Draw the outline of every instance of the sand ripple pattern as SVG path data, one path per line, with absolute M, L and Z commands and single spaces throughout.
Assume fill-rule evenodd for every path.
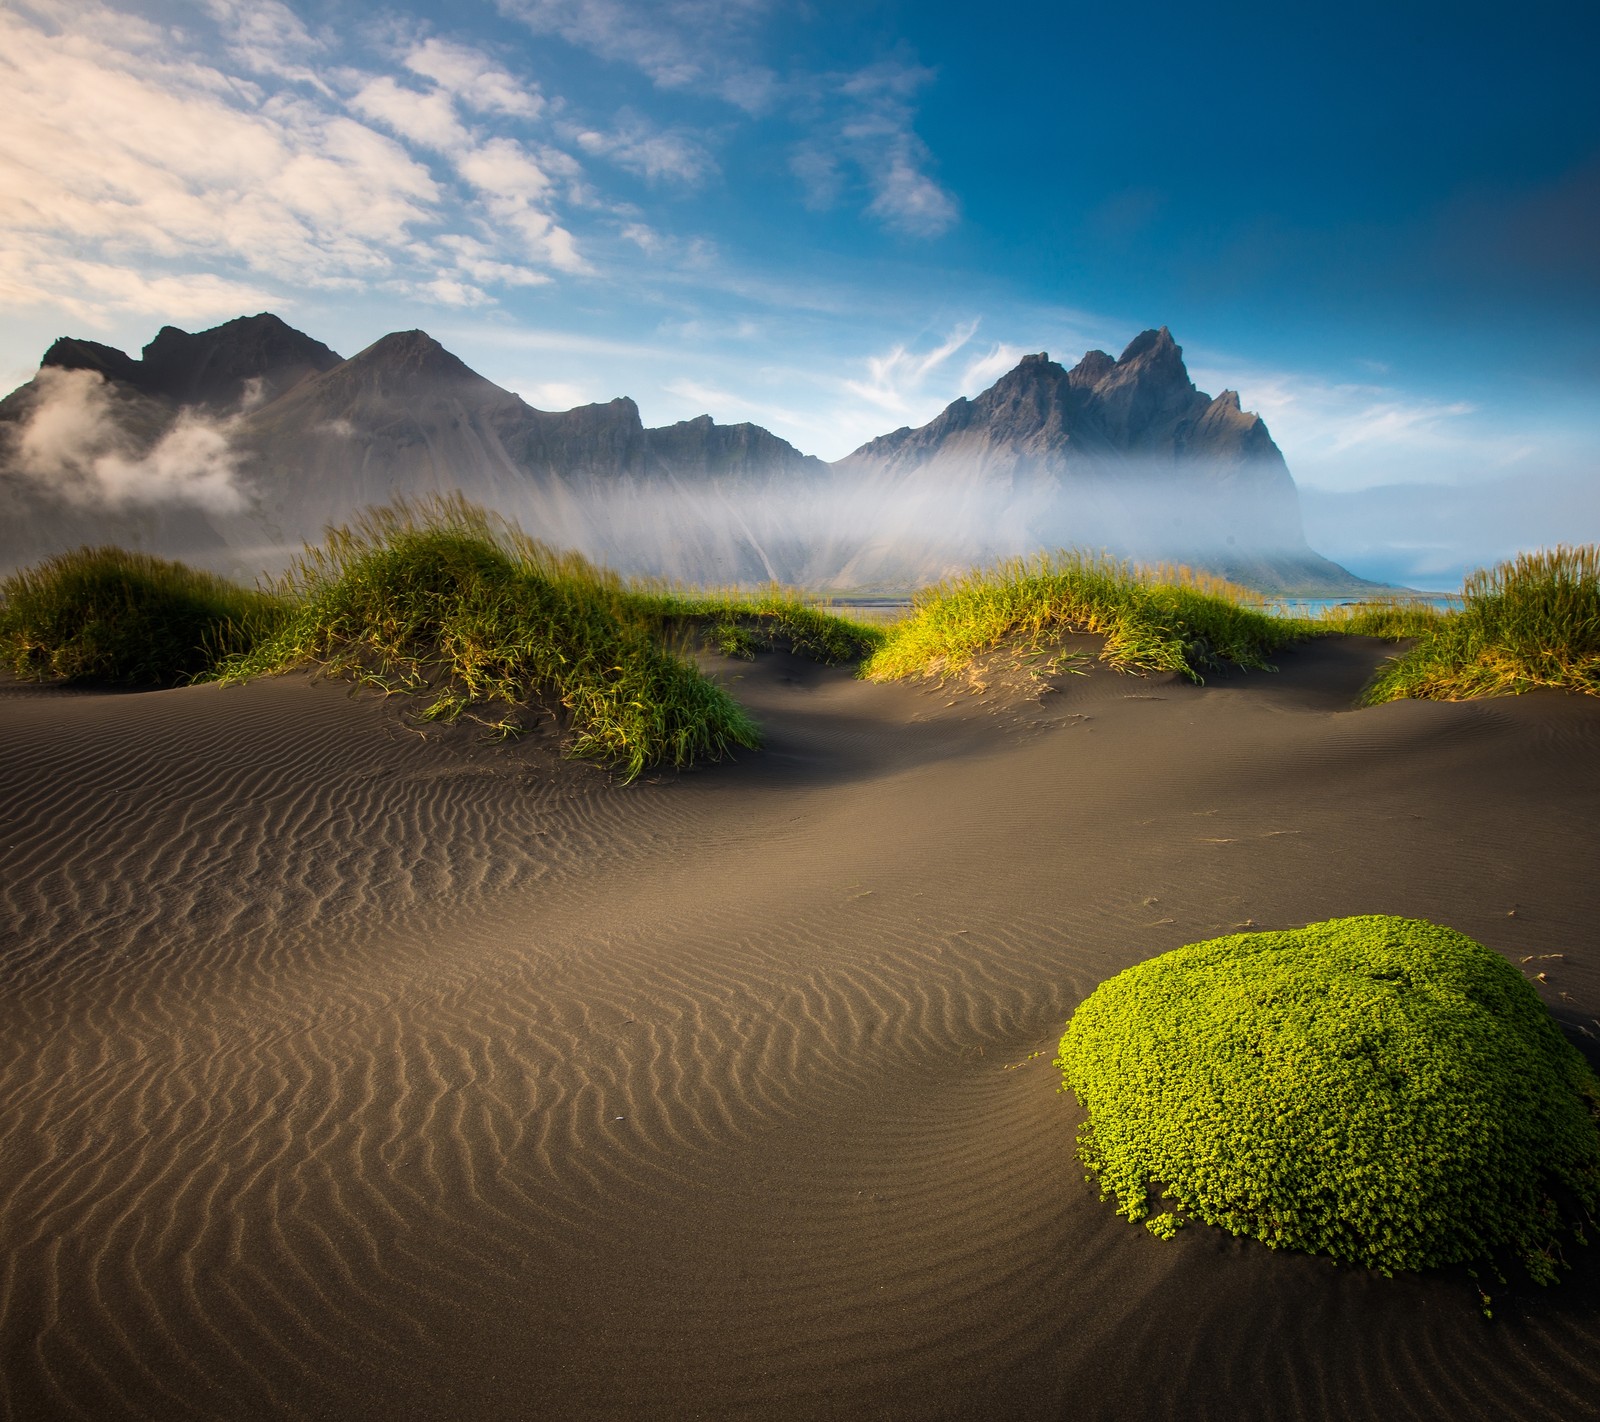
M 131 698 L 8 699 L 0 713 L 0 1118 L 7 1124 L 0 1161 L 0 1415 L 20 1418 L 485 1417 L 1575 1417 L 1596 1415 L 1599 1276 L 1590 1264 L 1558 1292 L 1510 1296 L 1488 1328 L 1460 1279 L 1383 1280 L 1193 1230 L 1164 1245 L 1115 1219 L 1070 1159 L 1075 1107 L 1058 1094 L 1049 1056 L 1072 1005 L 1111 971 L 1201 935 L 1363 911 L 1424 913 L 1520 954 L 1565 952 L 1543 991 L 1569 1024 L 1600 1015 L 1593 830 L 1600 714 L 1567 698 L 1344 711 L 1358 672 L 1331 655 L 1267 681 L 1198 688 L 1109 677 L 1016 712 L 763 660 L 739 688 L 768 725 L 770 749 L 739 764 L 624 789 L 542 753 L 416 736 L 394 707 L 295 679 Z

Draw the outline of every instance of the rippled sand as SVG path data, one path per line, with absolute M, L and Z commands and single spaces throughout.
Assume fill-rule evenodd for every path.
M 1547 973 L 1539 991 L 1565 1025 L 1600 1033 L 1600 702 L 1559 696 L 1347 710 L 1382 646 L 1349 638 L 1285 655 L 1281 673 L 1190 685 L 1096 671 L 1037 703 L 867 684 L 778 655 L 719 667 L 768 728 L 766 751 L 628 788 L 555 757 L 547 739 L 491 748 L 469 726 L 418 733 L 400 706 L 297 678 L 131 696 L 0 693 L 0 1415 L 12 1418 L 1505 1418 L 1600 1416 L 1600 1266 L 1587 1257 L 1557 1290 L 1508 1290 L 1488 1325 L 1459 1277 L 1383 1279 L 1194 1228 L 1165 1244 L 1115 1217 L 1071 1158 L 1076 1111 L 1049 1062 L 1066 1016 L 1096 982 L 1145 956 L 1221 932 L 1375 911 L 1444 921 Z

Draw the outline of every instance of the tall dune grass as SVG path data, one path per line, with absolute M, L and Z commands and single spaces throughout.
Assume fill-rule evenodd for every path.
M 217 671 L 224 682 L 307 665 L 383 689 L 422 695 L 424 718 L 450 720 L 472 706 L 502 706 L 496 728 L 508 734 L 520 729 L 515 708 L 548 697 L 563 710 L 570 753 L 614 765 L 630 780 L 654 763 L 686 764 L 759 743 L 757 726 L 720 686 L 661 644 L 649 615 L 634 606 L 621 580 L 582 558 L 538 544 L 513 526 L 457 497 L 373 509 L 297 559 L 279 588 L 292 609 L 281 627 L 249 652 L 229 659 Z
M 280 623 L 288 609 L 277 595 L 245 588 L 180 563 L 113 547 L 84 547 L 52 557 L 0 580 L 0 657 L 19 678 L 133 686 L 174 686 L 205 674 L 222 658 L 244 654 Z
M 1385 666 L 1363 695 L 1368 705 L 1407 697 L 1452 700 L 1519 693 L 1538 688 L 1558 688 L 1600 695 L 1600 546 L 1563 546 L 1527 553 L 1489 569 L 1476 571 L 1464 581 L 1462 608 L 1417 625 L 1417 644 Z
M 1206 673 L 1230 666 L 1270 670 L 1269 654 L 1300 636 L 1293 623 L 1267 615 L 1259 594 L 1178 565 L 1142 568 L 1104 556 L 1065 552 L 1008 562 L 936 585 L 917 596 L 906 619 L 889 627 L 881 646 L 864 662 L 863 675 L 874 680 L 953 675 L 962 672 L 981 654 L 1003 646 L 1036 648 L 1045 640 L 1069 633 L 1099 634 L 1106 639 L 1102 659 L 1121 670 L 1172 671 L 1198 683 Z

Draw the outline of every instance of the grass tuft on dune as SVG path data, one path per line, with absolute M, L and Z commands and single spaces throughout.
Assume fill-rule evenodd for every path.
M 1057 1065 L 1086 1112 L 1077 1151 L 1124 1216 L 1168 1238 L 1185 1215 L 1276 1247 L 1303 1250 L 1388 1272 L 1488 1260 L 1503 1249 L 1516 1253 L 1539 1282 L 1554 1282 L 1567 1238 L 1583 1244 L 1600 1208 L 1600 1083 L 1514 966 L 1471 938 L 1423 920 L 1370 916 L 1332 920 L 1296 930 L 1232 935 L 1170 951 L 1110 978 L 1079 1005 L 1061 1041 Z M 1150 1217 L 1152 1193 L 1164 1195 L 1173 1208 Z
M 653 764 L 685 765 L 759 743 L 758 728 L 727 692 L 661 643 L 654 620 L 634 603 L 621 580 L 576 554 L 558 552 L 532 540 L 514 526 L 455 497 L 418 504 L 402 503 L 371 510 L 298 558 L 280 587 L 292 610 L 275 634 L 218 667 L 218 679 L 227 682 L 309 665 L 383 690 L 424 696 L 423 719 L 452 720 L 472 707 L 501 706 L 494 728 L 507 735 L 519 731 L 515 708 L 550 695 L 564 708 L 571 755 L 604 761 L 631 779 Z
M 1106 639 L 1101 658 L 1119 669 L 1139 672 L 1172 671 L 1198 683 L 1206 673 L 1228 666 L 1270 670 L 1269 655 L 1299 636 L 1293 623 L 1267 615 L 1257 594 L 1184 567 L 1140 568 L 1115 559 L 1075 551 L 1006 562 L 935 586 L 918 595 L 907 618 L 889 628 L 881 646 L 863 664 L 863 675 L 876 681 L 961 674 L 980 655 L 1000 647 L 1037 648 L 1042 642 L 1069 633 L 1100 634 Z
M 1600 695 L 1600 546 L 1590 545 L 1532 552 L 1471 575 L 1464 582 L 1462 608 L 1451 613 L 1418 618 L 1395 635 L 1416 637 L 1416 645 L 1386 665 L 1363 694 L 1365 703 L 1374 704 L 1408 697 L 1453 700 L 1519 693 L 1538 688 L 1556 688 Z
M 703 631 L 712 647 L 725 655 L 748 658 L 758 651 L 780 646 L 828 666 L 857 663 L 877 649 L 885 639 L 884 629 L 831 611 L 792 589 L 776 585 L 753 593 L 738 590 L 706 591 L 679 588 L 630 590 L 629 603 L 641 614 L 667 625 L 687 624 Z
M 84 547 L 45 559 L 0 581 L 0 658 L 23 679 L 133 686 L 175 686 L 206 674 L 221 659 L 245 653 L 279 624 L 288 609 L 281 599 L 176 562 L 113 547 Z

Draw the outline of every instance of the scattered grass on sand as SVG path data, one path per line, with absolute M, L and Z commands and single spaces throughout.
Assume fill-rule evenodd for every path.
M 839 617 L 787 590 L 707 593 L 627 582 L 576 554 L 556 551 L 458 496 L 376 507 L 306 550 L 269 592 L 248 590 L 180 564 L 112 548 L 86 549 L 47 560 L 0 583 L 0 654 L 21 676 L 149 685 L 209 678 L 229 683 L 304 666 L 383 690 L 420 695 L 422 719 L 452 720 L 473 708 L 500 708 L 486 724 L 503 736 L 520 731 L 517 709 L 530 703 L 560 706 L 569 753 L 617 767 L 628 780 L 655 764 L 685 765 L 759 743 L 759 730 L 745 711 L 685 654 L 697 639 L 741 657 L 778 644 L 828 664 L 858 661 L 882 640 L 879 629 Z
M 1334 608 L 1315 618 L 1275 617 L 1261 594 L 1182 566 L 1139 567 L 1106 556 L 1066 551 L 977 570 L 919 592 L 906 617 L 886 627 L 844 617 L 791 589 L 705 591 L 626 581 L 579 556 L 550 548 L 458 496 L 375 508 L 307 550 L 271 590 L 249 590 L 181 564 L 113 548 L 80 548 L 0 581 L 0 657 L 20 676 L 163 686 L 210 675 L 229 682 L 302 665 L 428 698 L 423 717 L 452 720 L 470 707 L 503 706 L 495 730 L 518 731 L 515 707 L 552 698 L 563 708 L 571 753 L 619 767 L 630 780 L 653 763 L 682 765 L 759 743 L 755 724 L 687 655 L 695 642 L 741 658 L 777 645 L 830 665 L 859 663 L 861 676 L 877 681 L 970 674 L 975 660 L 1002 647 L 1028 658 L 1071 632 L 1103 636 L 1102 660 L 1124 671 L 1172 671 L 1196 682 L 1224 667 L 1270 670 L 1269 656 L 1287 644 L 1327 635 L 1352 634 L 1413 641 L 1362 693 L 1366 705 L 1410 696 L 1457 700 L 1553 686 L 1600 694 L 1600 546 L 1530 553 L 1467 578 L 1459 611 L 1398 599 Z
M 1362 696 L 1367 705 L 1409 697 L 1454 700 L 1519 693 L 1538 688 L 1558 688 L 1600 695 L 1600 546 L 1590 545 L 1533 552 L 1470 575 L 1463 584 L 1463 604 L 1458 611 L 1426 615 L 1414 609 L 1391 630 L 1381 628 L 1382 609 L 1354 618 L 1337 630 L 1415 638 L 1417 643 L 1384 666 Z
M 1077 1151 L 1124 1216 L 1167 1238 L 1189 1216 L 1279 1248 L 1298 1249 L 1388 1272 L 1485 1261 L 1508 1249 L 1543 1283 L 1554 1282 L 1567 1238 L 1584 1244 L 1600 1202 L 1600 1083 L 1513 965 L 1468 937 L 1426 921 L 1370 916 L 1332 920 L 1297 930 L 1228 936 L 1165 953 L 1107 980 L 1079 1005 L 1062 1039 L 1057 1065 L 1086 1112 Z M 1151 1217 L 1152 1192 L 1173 1207 Z
M 1205 673 L 1229 666 L 1270 670 L 1268 655 L 1303 635 L 1292 622 L 1266 614 L 1260 595 L 1185 567 L 1140 568 L 1108 557 L 1068 551 L 1008 562 L 934 586 L 917 595 L 906 618 L 888 628 L 882 644 L 863 664 L 862 675 L 874 680 L 953 676 L 966 670 L 978 656 L 1000 647 L 1037 650 L 1043 643 L 1069 633 L 1100 634 L 1106 639 L 1102 659 L 1121 670 L 1174 672 L 1198 683 Z
M 221 659 L 246 652 L 278 625 L 287 610 L 281 598 L 175 562 L 114 547 L 85 547 L 52 557 L 0 580 L 0 657 L 19 678 L 133 686 L 176 686 L 206 673 Z

